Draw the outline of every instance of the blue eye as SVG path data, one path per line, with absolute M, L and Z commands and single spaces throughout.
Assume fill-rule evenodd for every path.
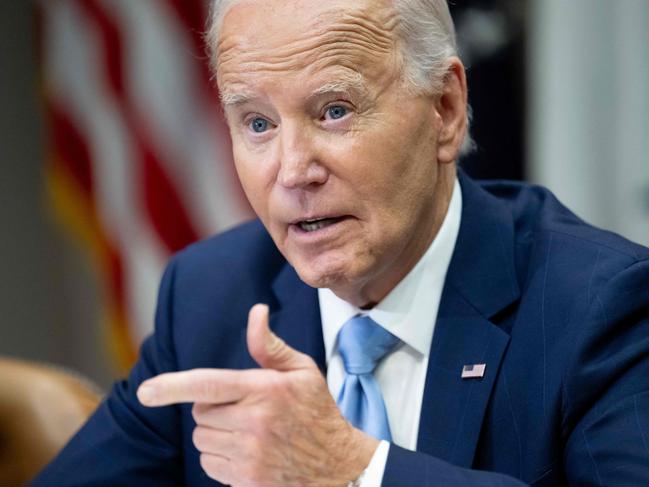
M 339 119 L 343 117 L 347 114 L 347 108 L 343 106 L 339 105 L 333 105 L 327 108 L 327 115 L 332 119 Z
M 256 133 L 261 133 L 265 132 L 268 128 L 268 121 L 262 118 L 258 117 L 256 117 L 249 122 L 249 127 Z

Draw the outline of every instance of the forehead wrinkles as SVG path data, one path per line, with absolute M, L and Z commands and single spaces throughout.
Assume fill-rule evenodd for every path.
M 359 63 L 378 68 L 377 63 L 383 64 L 388 57 L 395 52 L 396 40 L 394 35 L 397 25 L 397 17 L 392 8 L 375 9 L 371 14 L 361 10 L 340 12 L 328 12 L 316 18 L 312 26 L 304 25 L 299 31 L 294 30 L 294 36 L 281 36 L 272 46 L 269 41 L 273 37 L 256 34 L 252 36 L 236 35 L 224 36 L 219 43 L 217 76 L 225 81 L 229 78 L 252 73 L 259 74 L 311 67 L 323 68 L 329 65 L 338 64 L 356 70 Z

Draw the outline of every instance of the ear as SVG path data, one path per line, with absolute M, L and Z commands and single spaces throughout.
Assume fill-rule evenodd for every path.
M 452 57 L 444 81 L 441 93 L 437 101 L 437 112 L 441 119 L 441 124 L 438 136 L 438 151 L 437 158 L 440 163 L 450 163 L 456 160 L 467 130 L 467 86 L 464 66 L 457 57 Z

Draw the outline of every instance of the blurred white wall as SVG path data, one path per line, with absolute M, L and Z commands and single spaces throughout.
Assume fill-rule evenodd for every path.
M 528 77 L 528 143 L 530 180 L 550 187 L 566 205 L 587 221 L 620 233 L 649 246 L 649 0 L 531 0 L 529 16 Z

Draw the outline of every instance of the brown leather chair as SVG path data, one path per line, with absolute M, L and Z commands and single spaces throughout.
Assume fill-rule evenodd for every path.
M 98 405 L 101 395 L 96 387 L 73 372 L 28 362 L 0 357 L 0 487 L 19 487 L 24 485 L 35 476 L 37 472 L 47 464 L 78 429 Z

